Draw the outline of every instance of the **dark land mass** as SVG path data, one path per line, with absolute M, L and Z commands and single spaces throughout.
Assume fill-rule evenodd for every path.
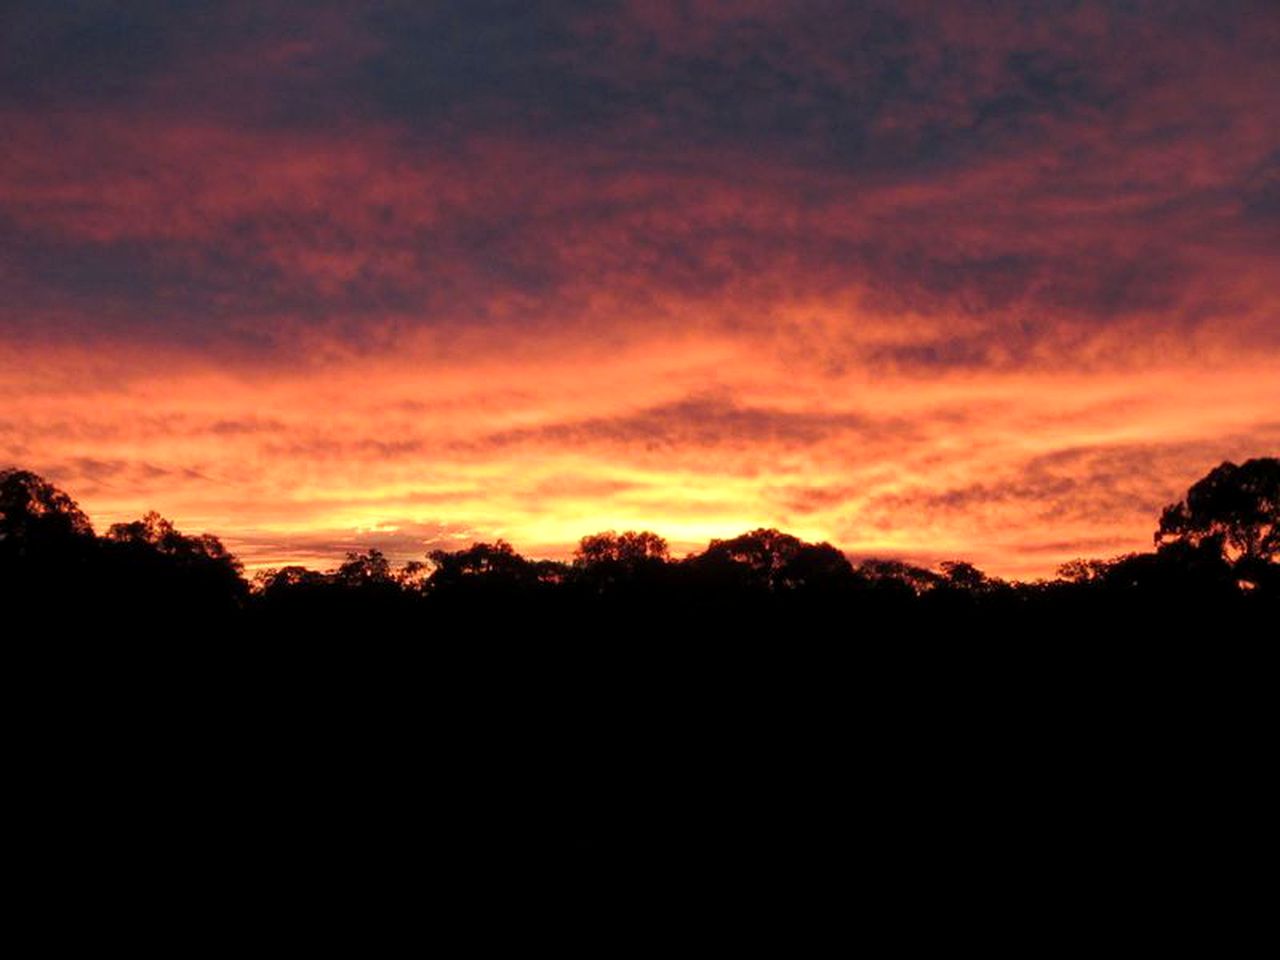
M 931 571 L 895 562 L 851 563 L 835 548 L 760 529 L 675 561 L 652 533 L 607 533 L 583 539 L 572 564 L 526 560 L 504 543 L 480 544 L 395 570 L 378 552 L 353 555 L 332 574 L 288 567 L 247 580 L 215 536 L 185 536 L 155 514 L 97 535 L 70 497 L 28 472 L 0 473 L 0 584 L 20 838 L 38 843 L 29 878 L 44 890 L 70 881 L 114 891 L 132 869 L 149 872 L 148 904 L 184 917 L 192 887 L 163 881 L 197 872 L 277 910 L 283 895 L 354 910 L 402 903 L 409 864 L 443 883 L 430 901 L 483 929 L 485 904 L 513 889 L 532 906 L 562 890 L 607 922 L 622 890 L 647 888 L 707 910 L 710 897 L 787 912 L 833 909 L 837 891 L 908 930 L 922 901 L 950 932 L 990 914 L 966 904 L 996 895 L 999 914 L 1053 931 L 1077 893 L 1133 916 L 1147 899 L 1206 910 L 1220 895 L 1204 885 L 1233 875 L 1260 835 L 1274 720 L 1280 460 L 1219 466 L 1160 516 L 1153 552 L 1071 564 L 1051 583 L 1003 583 L 960 561 Z M 1248 904 L 1227 881 L 1220 899 Z M 849 892 L 830 878 L 849 870 Z
M 703 552 L 674 560 L 661 536 L 646 532 L 603 533 L 583 538 L 571 563 L 525 559 L 503 541 L 432 554 L 397 569 L 377 550 L 351 555 L 336 571 L 323 573 L 297 567 L 263 571 L 248 582 L 236 558 L 212 535 L 187 536 L 155 512 L 97 535 L 72 498 L 32 472 L 0 470 L 0 596 L 16 635 L 183 639 L 290 646 L 333 640 L 354 648 L 418 644 L 440 651 L 526 646 L 544 653 L 573 641 L 615 654 L 726 649 L 754 645 L 796 658 L 836 648 L 869 650 L 895 644 L 1016 640 L 1031 648 L 1067 639 L 1077 644 L 1179 637 L 1210 641 L 1274 640 L 1280 585 L 1280 459 L 1262 458 L 1216 467 L 1160 516 L 1152 552 L 1066 564 L 1053 581 L 1005 582 L 959 560 L 929 570 L 894 560 L 854 563 L 829 543 L 808 543 L 777 530 L 761 529 L 712 543 Z

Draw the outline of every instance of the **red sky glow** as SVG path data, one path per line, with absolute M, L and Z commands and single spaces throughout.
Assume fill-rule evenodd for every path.
M 1049 577 L 1063 561 L 1149 549 L 1159 510 L 1219 462 L 1280 453 L 1280 5 L 1267 2 L 830 2 L 276 3 L 7 4 L 0 16 L 0 463 L 39 471 L 72 494 L 100 529 L 155 508 L 187 532 L 216 532 L 250 569 L 292 563 L 331 568 L 347 551 L 377 546 L 399 561 L 502 536 L 527 555 L 564 557 L 585 533 L 650 528 L 682 553 L 762 525 L 836 544 L 851 555 L 968 561 L 1003 577 Z

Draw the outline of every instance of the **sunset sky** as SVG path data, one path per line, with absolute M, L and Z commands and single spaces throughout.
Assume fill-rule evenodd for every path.
M 1062 561 L 1149 549 L 1160 509 L 1223 460 L 1280 455 L 1280 2 L 1092 2 L 712 2 L 377 2 L 0 1 L 0 465 L 33 469 L 72 494 L 100 530 L 155 508 L 187 533 L 214 532 L 248 565 L 334 566 L 346 551 L 377 546 L 399 561 L 502 536 L 528 556 L 565 556 L 584 533 L 646 528 L 667 537 L 677 555 L 763 525 L 835 544 L 851 555 L 970 561 L 1003 577 L 1051 576 Z

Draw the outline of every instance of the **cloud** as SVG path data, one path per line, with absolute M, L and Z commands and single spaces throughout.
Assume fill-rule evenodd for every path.
M 666 523 L 674 543 L 780 523 L 854 549 L 979 551 L 997 570 L 1051 562 L 1049 545 L 1103 541 L 1114 528 L 1141 546 L 1148 508 L 1229 451 L 1274 451 L 1275 372 L 1280 361 L 1277 174 L 1280 169 L 1280 18 L 1273 3 L 928 4 L 912 2 L 309 4 L 270 2 L 29 5 L 8 13 L 0 44 L 0 397 L 0 454 L 54 472 L 105 517 L 117 519 L 153 503 L 216 531 L 343 531 L 385 522 L 459 524 L 558 550 L 592 528 Z
M 461 447 L 490 449 L 527 444 L 575 447 L 593 446 L 662 452 L 691 449 L 700 452 L 709 448 L 766 446 L 770 449 L 813 446 L 837 434 L 853 434 L 863 441 L 906 441 L 910 426 L 903 422 L 876 422 L 858 413 L 774 409 L 740 405 L 727 398 L 712 396 L 691 396 L 675 402 L 610 417 L 594 417 L 494 433 L 475 442 L 463 441 Z
M 334 570 L 349 553 L 362 553 L 372 549 L 379 550 L 399 563 L 415 560 L 422 561 L 435 549 L 452 551 L 465 548 L 477 540 L 485 539 L 483 533 L 460 524 L 426 524 L 410 521 L 386 521 L 378 527 L 354 531 L 347 529 L 316 529 L 303 533 L 239 532 L 223 539 L 224 545 L 251 571 L 295 564 L 322 570 Z

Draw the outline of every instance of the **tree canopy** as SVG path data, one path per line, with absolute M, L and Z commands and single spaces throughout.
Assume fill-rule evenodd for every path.
M 46 620 L 77 610 L 116 611 L 141 624 L 240 623 L 277 631 L 302 628 L 315 632 L 357 631 L 379 621 L 414 631 L 421 620 L 524 630 L 532 622 L 591 633 L 644 632 L 653 639 L 675 629 L 710 637 L 735 624 L 734 636 L 781 635 L 798 623 L 857 632 L 895 630 L 907 622 L 948 629 L 956 622 L 1058 626 L 1066 617 L 1092 623 L 1177 624 L 1203 615 L 1243 617 L 1256 611 L 1272 622 L 1280 599 L 1280 461 L 1265 458 L 1219 465 L 1160 514 L 1154 552 L 1064 563 L 1053 582 L 1010 583 L 957 559 L 931 569 L 892 559 L 852 560 L 829 542 L 810 542 L 773 528 L 759 528 L 732 538 L 712 540 L 702 552 L 673 560 L 667 542 L 653 531 L 606 531 L 581 538 L 571 562 L 526 559 L 504 540 L 430 553 L 397 566 L 380 550 L 352 551 L 329 573 L 293 566 L 256 573 L 251 590 L 239 562 L 213 534 L 187 535 L 154 510 L 134 521 L 113 524 L 101 538 L 71 497 L 34 473 L 13 469 L 0 471 L 0 589 L 8 600 L 40 609 Z
M 1224 462 L 1192 486 L 1184 499 L 1163 509 L 1155 539 L 1157 545 L 1180 542 L 1196 546 L 1212 543 L 1229 559 L 1253 565 L 1259 562 L 1271 563 L 1280 557 L 1280 458 L 1255 458 L 1238 465 L 1232 462 Z
M 14 469 L 0 470 L 0 539 L 14 545 L 38 538 L 88 537 L 93 535 L 93 529 L 89 519 L 70 496 L 43 478 L 29 471 Z

